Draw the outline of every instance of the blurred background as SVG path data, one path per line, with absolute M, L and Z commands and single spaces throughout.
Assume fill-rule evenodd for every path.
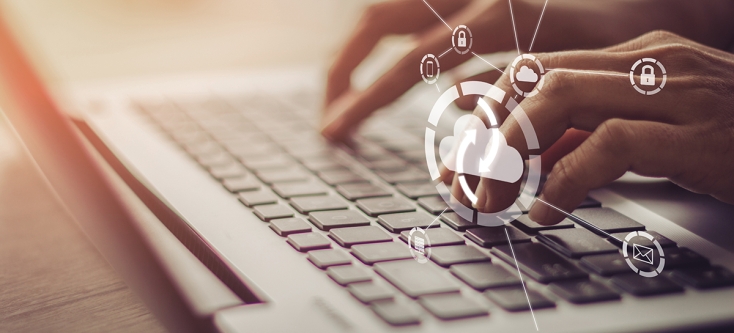
M 34 60 L 53 83 L 95 80 L 103 78 L 156 75 L 186 72 L 257 68 L 276 66 L 325 65 L 329 63 L 341 42 L 355 24 L 361 11 L 371 1 L 359 0 L 270 0 L 266 1 L 218 0 L 2 0 L 2 8 Z

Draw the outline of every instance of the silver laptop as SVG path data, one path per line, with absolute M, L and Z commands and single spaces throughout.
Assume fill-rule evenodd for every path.
M 316 70 L 274 72 L 265 76 L 247 73 L 169 80 L 119 81 L 75 89 L 69 96 L 79 108 L 73 118 L 56 108 L 6 29 L 1 29 L 0 94 L 3 110 L 51 184 L 98 248 L 171 331 L 268 332 L 537 332 L 725 331 L 734 325 L 734 248 L 733 207 L 685 191 L 665 181 L 628 176 L 603 189 L 595 190 L 573 214 L 577 217 L 547 228 L 521 216 L 501 227 L 483 227 L 453 211 L 441 198 L 426 166 L 425 128 L 436 93 L 417 88 L 364 124 L 351 146 L 327 143 L 317 132 L 320 94 Z M 460 112 L 451 109 L 436 127 L 437 139 L 448 134 Z M 139 209 L 156 215 L 152 222 L 141 219 Z M 124 198 L 126 193 L 136 195 L 137 206 Z

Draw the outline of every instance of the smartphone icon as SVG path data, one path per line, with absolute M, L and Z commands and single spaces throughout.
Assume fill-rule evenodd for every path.
M 426 77 L 431 78 L 434 76 L 434 68 L 433 70 L 434 64 L 432 60 L 428 60 L 427 62 L 426 60 Z

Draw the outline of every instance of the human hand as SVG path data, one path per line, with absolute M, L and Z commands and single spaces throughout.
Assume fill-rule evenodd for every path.
M 393 101 L 422 79 L 418 70 L 423 55 L 431 53 L 438 55 L 450 48 L 453 27 L 463 23 L 474 31 L 472 51 L 479 54 L 523 48 L 530 44 L 543 7 L 543 1 L 512 1 L 518 37 L 523 46 L 516 45 L 508 1 L 429 0 L 430 5 L 446 20 L 446 24 L 440 21 L 424 2 L 416 0 L 398 0 L 374 4 L 366 10 L 352 35 L 338 55 L 328 74 L 322 132 L 328 139 L 339 140 L 347 138 L 363 119 L 379 108 Z M 534 49 L 542 51 L 576 48 L 600 47 L 610 44 L 607 34 L 602 36 L 589 27 L 599 24 L 597 16 L 588 14 L 593 9 L 584 1 L 578 1 L 572 6 L 559 7 L 542 19 L 548 27 L 538 34 Z M 365 58 L 382 38 L 394 34 L 416 34 L 418 45 L 365 91 L 356 91 L 351 87 L 350 78 L 353 71 Z M 441 70 L 449 70 L 474 56 L 470 53 L 462 55 L 449 51 L 441 60 Z M 564 31 L 577 31 L 574 38 L 566 38 Z M 493 74 L 489 73 L 481 78 L 491 78 Z
M 653 32 L 625 43 L 602 50 L 563 52 L 535 55 L 546 67 L 554 69 L 545 74 L 545 85 L 536 96 L 518 101 L 534 126 L 540 145 L 539 151 L 528 151 L 523 133 L 514 117 L 508 116 L 500 128 L 509 145 L 517 149 L 523 157 L 546 151 L 569 129 L 591 132 L 590 136 L 573 150 L 575 143 L 564 147 L 572 151 L 555 163 L 539 198 L 567 211 L 573 211 L 586 196 L 588 191 L 606 185 L 629 171 L 645 176 L 664 177 L 693 192 L 709 194 L 722 201 L 734 204 L 734 97 L 734 55 L 699 44 L 667 32 Z M 644 57 L 654 58 L 664 64 L 668 72 L 666 85 L 661 92 L 650 96 L 640 94 L 631 87 L 628 76 L 600 75 L 599 73 L 626 73 L 635 61 Z M 477 200 L 475 207 L 482 212 L 494 212 L 509 206 L 516 198 L 521 183 L 508 184 L 489 179 L 480 179 L 476 190 Z M 529 216 L 538 223 L 551 224 L 561 221 L 564 216 L 543 204 L 534 204 Z M 495 85 L 506 91 L 513 91 L 507 71 Z M 453 178 L 453 194 L 464 204 L 470 204 Z M 455 175 L 443 169 L 442 178 L 450 181 Z M 473 113 L 488 123 L 481 111 Z M 570 73 L 561 69 L 574 69 Z M 494 105 L 493 110 L 502 109 Z

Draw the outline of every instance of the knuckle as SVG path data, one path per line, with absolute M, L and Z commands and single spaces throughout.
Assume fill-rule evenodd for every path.
M 572 153 L 567 155 L 558 161 L 554 166 L 551 172 L 551 177 L 555 178 L 557 183 L 578 188 L 585 188 L 581 180 L 579 157 L 575 154 Z
M 662 42 L 666 42 L 674 40 L 680 39 L 681 37 L 669 31 L 665 30 L 655 30 L 643 35 L 644 38 L 649 40 L 651 41 Z
M 636 134 L 626 122 L 619 119 L 611 119 L 602 123 L 596 130 L 597 135 L 593 137 L 592 144 L 601 151 L 607 151 L 615 155 L 620 155 L 629 154 L 631 147 L 631 143 L 635 141 Z
M 544 75 L 544 86 L 542 90 L 540 90 L 539 95 L 545 99 L 550 100 L 564 97 L 571 93 L 576 86 L 576 77 L 573 73 L 558 71 L 550 71 Z

